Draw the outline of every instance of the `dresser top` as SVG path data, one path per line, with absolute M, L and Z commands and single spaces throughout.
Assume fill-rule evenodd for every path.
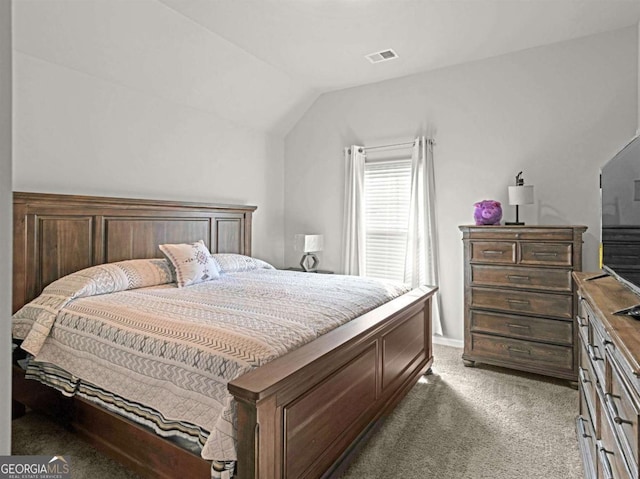
M 585 231 L 588 227 L 584 225 L 460 225 L 458 228 L 462 230 L 467 229 L 483 229 L 508 230 L 529 230 L 552 229 L 579 229 Z
M 511 240 L 559 241 L 568 242 L 582 241 L 582 235 L 587 228 L 586 226 L 570 225 L 551 225 L 547 226 L 537 225 L 531 226 L 527 225 L 521 226 L 477 225 L 462 225 L 458 227 L 463 232 L 463 239 L 475 239 L 496 240 L 498 241 Z
M 627 316 L 612 314 L 616 311 L 637 305 L 640 301 L 638 296 L 611 276 L 602 276 L 597 273 L 575 272 L 574 275 L 580 292 L 588 301 L 614 343 L 617 350 L 620 351 L 632 368 L 635 375 L 640 377 L 640 321 L 634 319 Z

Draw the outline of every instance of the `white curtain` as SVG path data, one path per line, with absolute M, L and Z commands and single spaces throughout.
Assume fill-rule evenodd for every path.
M 412 153 L 411 190 L 404 281 L 413 288 L 422 285 L 439 285 L 436 219 L 435 184 L 433 153 L 433 141 L 420 136 L 415 140 Z M 433 301 L 433 333 L 443 335 L 440 314 L 440 296 L 437 292 Z
M 346 166 L 344 228 L 344 248 L 343 269 L 345 274 L 352 275 L 365 275 L 366 239 L 364 204 L 364 175 L 366 154 L 363 146 L 353 145 L 349 148 L 345 148 L 345 162 Z

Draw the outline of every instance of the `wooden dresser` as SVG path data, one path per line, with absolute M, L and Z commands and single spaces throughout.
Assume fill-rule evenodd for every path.
M 571 275 L 573 271 L 580 271 L 582 263 L 582 236 L 586 226 L 460 226 L 463 233 L 465 273 L 464 348 L 463 359 L 468 367 L 480 362 L 532 372 L 576 381 L 578 373 L 577 329 L 574 325 L 577 301 Z
M 639 456 L 638 445 L 639 441 L 640 395 L 640 321 L 612 313 L 640 303 L 640 298 L 611 277 L 585 273 L 574 273 L 580 298 L 578 315 L 580 352 L 579 383 L 579 414 L 577 420 L 578 440 L 583 461 L 586 479 L 636 479 L 640 477 L 638 469 Z

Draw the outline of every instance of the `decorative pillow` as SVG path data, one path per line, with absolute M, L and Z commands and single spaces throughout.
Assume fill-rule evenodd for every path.
M 258 269 L 275 269 L 273 266 L 266 262 L 258 259 L 243 255 L 237 254 L 213 254 L 212 257 L 218 264 L 221 272 L 226 273 L 248 271 Z
M 179 288 L 219 278 L 219 271 L 218 264 L 211 258 L 211 254 L 202 240 L 189 244 L 168 244 L 160 245 L 160 249 L 165 255 L 175 269 L 176 282 Z

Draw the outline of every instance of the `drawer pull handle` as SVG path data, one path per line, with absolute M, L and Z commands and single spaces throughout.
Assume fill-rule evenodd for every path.
M 529 350 L 522 349 L 513 347 L 507 347 L 507 349 L 509 352 L 513 352 L 523 354 L 531 355 L 531 351 Z
M 599 357 L 596 355 L 596 351 L 597 347 L 592 346 L 594 345 L 589 344 L 588 347 L 587 347 L 590 358 L 594 361 L 603 361 L 604 359 Z
M 588 321 L 587 323 L 586 318 L 583 323 L 583 318 L 581 318 L 578 314 L 576 317 L 577 322 L 580 327 L 587 327 L 588 325 Z
M 613 452 L 606 450 L 600 441 L 598 441 L 598 450 L 601 463 L 604 469 L 605 479 L 614 479 L 612 470 L 611 465 L 607 456 L 607 454 L 613 454 Z
M 530 329 L 530 326 L 526 325 L 522 325 L 509 323 L 506 325 L 511 328 L 520 329 Z
M 544 257 L 556 257 L 559 255 L 555 252 L 532 252 L 533 256 Z
M 529 305 L 530 303 L 530 301 L 529 300 L 511 299 L 507 298 L 506 301 L 511 304 L 516 304 Z
M 592 437 L 588 434 L 587 433 L 584 424 L 586 421 L 584 418 L 580 417 L 579 418 L 579 434 L 584 438 Z
M 507 275 L 507 278 L 511 281 L 530 281 L 530 277 L 529 276 L 519 275 Z
M 586 377 L 586 373 L 585 369 L 581 368 L 579 368 L 579 378 L 582 383 L 590 383 L 591 381 Z
M 624 419 L 619 415 L 617 408 L 613 400 L 613 398 L 619 399 L 619 396 L 615 396 L 610 393 L 605 393 L 605 403 L 606 403 L 610 413 L 613 418 L 614 422 L 619 425 L 626 424 L 633 424 L 632 422 Z
M 501 255 L 505 253 L 504 251 L 496 250 L 484 250 L 481 252 L 485 255 Z

